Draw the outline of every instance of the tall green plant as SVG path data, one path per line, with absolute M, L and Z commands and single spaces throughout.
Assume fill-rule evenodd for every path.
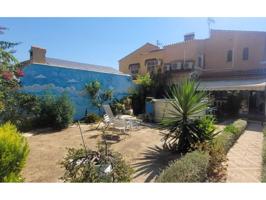
M 104 103 L 109 101 L 112 100 L 113 96 L 113 91 L 111 89 L 101 90 L 101 85 L 99 81 L 95 80 L 85 85 L 85 89 L 89 95 L 91 99 L 92 104 L 93 104 L 97 109 L 98 107 L 99 113 L 101 108 Z
M 145 101 L 147 96 L 151 95 L 151 90 L 154 84 L 154 83 L 149 73 L 146 74 L 142 75 L 138 75 L 136 81 L 135 80 L 136 86 L 131 92 L 130 91 L 131 95 L 132 103 L 134 114 L 140 114 L 145 112 Z
M 39 121 L 39 126 L 46 127 L 51 127 L 57 130 L 63 129 L 68 127 L 69 124 L 73 122 L 74 107 L 71 102 L 69 98 L 66 94 L 62 95 L 57 97 L 51 95 L 47 95 L 41 98 L 40 101 L 40 108 L 41 106 L 40 111 L 39 116 L 40 114 Z
M 170 131 L 164 136 L 165 146 L 170 149 L 176 151 L 180 153 L 184 153 L 188 152 L 192 145 L 196 143 L 200 140 L 201 133 L 198 128 L 198 124 L 197 121 L 199 118 L 204 116 L 208 105 L 207 97 L 207 93 L 199 91 L 197 91 L 198 85 L 199 84 L 192 80 L 185 80 L 178 86 L 173 86 L 167 94 L 167 98 L 171 104 L 172 108 L 169 112 L 169 116 L 164 118 L 161 122 L 163 126 Z

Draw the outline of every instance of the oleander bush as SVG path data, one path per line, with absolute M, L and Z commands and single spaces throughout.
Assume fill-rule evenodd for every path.
M 263 145 L 262 160 L 262 171 L 261 178 L 261 182 L 264 182 L 265 184 L 266 180 L 266 127 L 264 127 L 263 134 Z
M 159 176 L 156 180 L 156 182 L 205 182 L 207 179 L 207 172 L 209 164 L 209 154 L 205 152 L 199 151 L 196 151 L 198 150 L 188 153 L 179 159 L 170 164 Z
M 247 124 L 247 121 L 240 119 L 238 120 L 237 120 L 231 124 L 225 127 L 223 132 L 216 137 L 215 139 L 218 144 L 219 142 L 221 146 L 222 145 L 225 152 L 226 154 L 230 149 L 233 146 L 237 140 L 243 133 L 246 128 Z
M 21 171 L 25 163 L 29 150 L 28 144 L 26 138 L 21 135 L 17 130 L 15 126 L 8 122 L 0 126 L 0 182 L 22 182 L 23 180 L 20 174 Z

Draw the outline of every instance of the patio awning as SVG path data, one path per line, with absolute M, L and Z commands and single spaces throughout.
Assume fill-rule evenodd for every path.
M 199 86 L 198 90 L 211 91 L 234 91 L 232 90 L 241 91 L 264 91 L 266 86 L 266 79 L 249 79 L 245 80 L 241 79 L 243 80 L 229 80 L 209 81 L 201 81 Z

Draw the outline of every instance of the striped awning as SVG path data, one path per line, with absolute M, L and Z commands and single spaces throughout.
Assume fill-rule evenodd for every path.
M 239 91 L 264 91 L 266 86 L 266 79 L 249 79 L 245 80 L 241 79 L 243 80 L 228 80 L 208 81 L 200 81 L 200 84 L 198 90 L 209 91 L 234 91 L 232 90 Z

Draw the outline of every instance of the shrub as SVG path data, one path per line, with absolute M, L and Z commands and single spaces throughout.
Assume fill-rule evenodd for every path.
M 262 160 L 262 171 L 261 178 L 261 182 L 264 182 L 265 184 L 266 180 L 266 127 L 264 127 L 263 134 L 263 145 Z
M 86 117 L 85 115 L 84 122 L 87 123 L 94 123 L 100 121 L 101 117 L 96 114 L 92 113 L 90 115 L 89 113 Z
M 130 182 L 133 174 L 133 170 L 130 166 L 126 164 L 122 157 L 119 153 L 113 152 L 107 149 L 100 147 L 97 151 L 93 151 L 89 149 L 85 150 L 86 149 L 76 149 L 72 148 L 68 149 L 68 153 L 61 164 L 66 171 L 61 179 L 65 182 Z M 105 171 L 111 164 L 110 172 Z
M 216 128 L 215 128 L 214 124 L 215 122 L 215 118 L 212 116 L 203 116 L 203 117 L 195 121 L 197 133 L 199 141 L 200 142 L 210 141 L 214 139 L 214 137 L 220 132 L 215 133 Z
M 208 153 L 210 157 L 209 158 L 209 164 L 207 172 L 208 180 L 208 182 L 220 182 L 225 180 L 226 170 L 226 165 L 225 163 L 227 160 L 226 154 L 224 150 L 222 145 L 214 141 L 210 141 L 212 142 L 207 142 L 199 143 L 196 145 L 195 146 L 198 151 L 200 151 Z
M 136 81 L 135 79 L 136 87 L 129 93 L 131 93 L 132 105 L 133 110 L 135 115 L 142 114 L 145 112 L 145 100 L 147 96 L 151 95 L 151 91 L 154 85 L 154 83 L 149 73 L 142 75 L 138 75 Z
M 206 153 L 199 151 L 194 151 L 192 152 L 187 154 L 181 158 L 169 165 L 169 167 L 164 170 L 159 176 L 156 180 L 156 182 L 202 182 L 206 181 L 207 177 L 207 173 L 209 161 L 209 157 L 208 153 Z
M 231 124 L 225 127 L 223 132 L 216 137 L 215 140 L 220 145 L 222 145 L 225 152 L 227 153 L 234 144 L 244 131 L 247 125 L 247 121 L 239 119 L 240 120 L 236 120 L 233 124 Z
M 186 153 L 192 148 L 190 147 L 200 141 L 205 140 L 203 132 L 203 129 L 199 129 L 198 125 L 199 123 L 197 118 L 205 116 L 205 112 L 208 106 L 208 97 L 206 92 L 202 92 L 197 90 L 199 84 L 194 81 L 190 80 L 185 80 L 178 86 L 173 86 L 170 91 L 167 95 L 167 99 L 168 99 L 172 108 L 170 112 L 172 115 L 167 116 L 162 119 L 161 123 L 163 127 L 169 130 L 164 136 L 164 147 L 179 153 Z
M 4 123 L 9 121 L 13 124 L 21 131 L 26 131 L 30 130 L 36 126 L 37 119 L 38 119 L 40 111 L 40 102 L 39 98 L 34 95 L 21 93 L 14 91 L 16 92 L 9 92 L 7 97 L 3 100 L 4 107 L 0 113 L 0 120 Z
M 5 123 L 4 125 L 0 126 L 0 182 L 20 182 L 24 179 L 21 178 L 20 173 L 25 163 L 25 161 L 29 152 L 28 144 L 27 143 L 26 138 L 23 137 L 17 130 L 15 126 L 10 123 Z
M 53 126 L 56 129 L 62 129 L 67 128 L 70 123 L 72 123 L 73 120 L 74 108 L 69 99 L 66 95 L 62 95 L 56 100 L 55 105 L 55 120 Z
M 219 182 L 224 180 L 226 172 L 226 167 L 225 162 L 227 159 L 226 154 L 240 136 L 244 131 L 247 125 L 247 122 L 243 120 L 237 120 L 232 124 L 227 126 L 222 133 L 213 139 L 208 141 L 195 143 L 194 147 L 195 151 L 186 154 L 178 160 L 173 163 L 165 170 L 161 173 L 157 179 L 157 182 L 202 182 L 206 181 L 211 182 Z M 205 130 L 209 129 L 210 131 L 213 128 L 211 124 L 212 119 L 205 118 L 200 124 L 202 129 Z M 265 157 L 265 164 L 266 162 L 266 155 Z
M 66 95 L 63 95 L 59 97 L 54 97 L 50 95 L 47 95 L 41 99 L 41 105 L 40 118 L 39 120 L 40 126 L 47 127 L 53 127 L 53 128 L 58 130 L 62 129 L 67 128 L 69 124 L 73 121 L 74 108 L 69 99 Z

